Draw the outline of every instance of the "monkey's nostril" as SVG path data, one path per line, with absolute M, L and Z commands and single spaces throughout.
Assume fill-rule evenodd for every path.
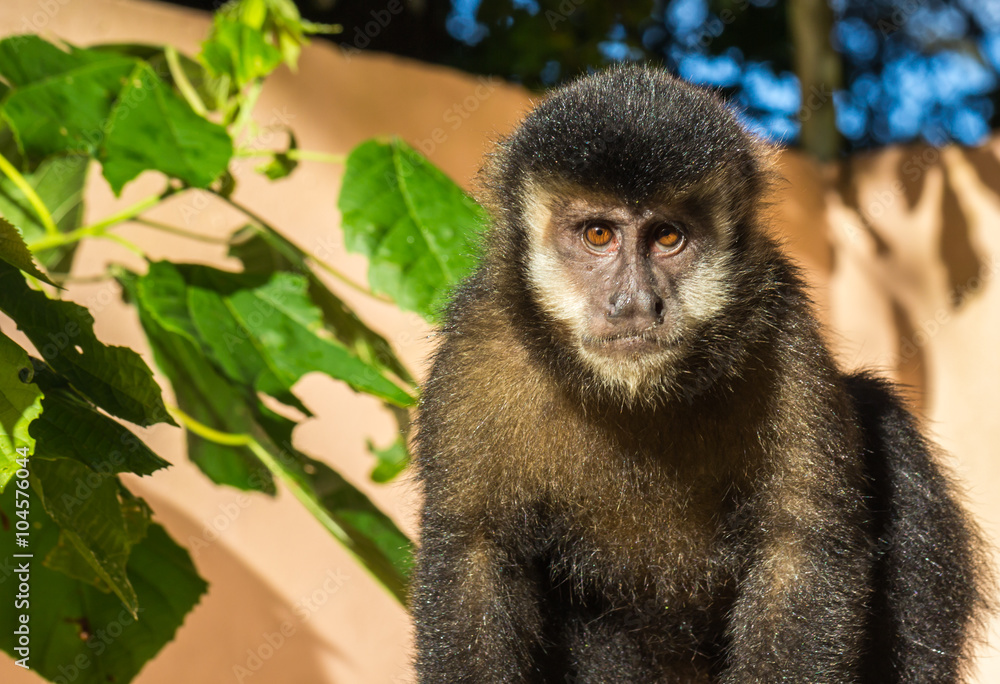
M 611 296 L 608 303 L 609 305 L 606 312 L 607 318 L 614 319 L 622 316 L 624 310 L 627 308 L 630 301 L 629 297 L 620 292 Z
M 662 321 L 664 306 L 663 301 L 657 297 L 654 303 L 654 311 L 655 317 L 658 322 Z

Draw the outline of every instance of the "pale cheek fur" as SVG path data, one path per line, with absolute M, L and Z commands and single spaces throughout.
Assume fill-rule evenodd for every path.
M 548 249 L 536 243 L 532 247 L 532 255 L 529 265 L 529 280 L 541 306 L 551 316 L 567 325 L 576 337 L 585 334 L 588 322 L 586 313 L 588 305 L 586 295 L 573 289 L 572 280 L 565 272 L 564 266 L 559 257 L 552 249 Z
M 731 290 L 732 275 L 731 260 L 725 251 L 716 251 L 711 254 L 704 255 L 692 269 L 685 279 L 683 285 L 678 292 L 678 297 L 684 318 L 684 324 L 703 323 L 719 315 L 728 301 L 732 300 L 733 294 Z

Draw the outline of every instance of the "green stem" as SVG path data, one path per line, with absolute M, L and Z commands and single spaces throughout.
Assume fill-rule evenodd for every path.
M 232 136 L 234 140 L 239 138 L 240 135 L 246 128 L 252 120 L 252 114 L 263 87 L 263 82 L 257 81 L 248 86 L 240 103 L 236 118 L 234 123 Z
M 156 206 L 160 203 L 168 196 L 173 194 L 173 190 L 168 188 L 158 194 L 150 196 L 102 220 L 90 225 L 89 228 L 93 230 L 103 230 L 113 225 L 126 221 L 132 220 L 140 214 Z
M 164 49 L 165 58 L 172 78 L 178 89 L 194 111 L 204 118 L 208 115 L 208 111 L 205 105 L 195 89 L 188 79 L 180 62 L 179 55 L 175 47 L 167 45 Z
M 21 191 L 34 210 L 48 235 L 52 236 L 59 235 L 59 230 L 49 210 L 33 188 L 22 175 L 4 156 L 0 153 L 0 171 L 13 182 L 16 187 Z
M 85 227 L 76 229 L 67 233 L 43 237 L 28 244 L 29 249 L 33 252 L 37 252 L 62 246 L 74 243 L 86 237 L 94 236 L 99 234 L 89 227 Z
M 292 160 L 307 161 L 316 161 L 333 164 L 342 164 L 346 163 L 346 155 L 326 153 L 316 151 L 293 149 L 281 153 L 270 150 L 263 150 L 241 149 L 236 152 L 234 156 L 242 158 L 256 158 L 273 157 L 277 154 L 283 154 Z
M 287 152 L 287 156 L 292 159 L 299 160 L 307 160 L 324 162 L 332 164 L 345 164 L 348 156 L 341 154 L 333 154 L 307 150 L 296 150 L 294 149 Z
M 204 235 L 178 227 L 141 217 L 132 218 L 132 222 L 151 228 L 190 239 L 207 243 L 224 245 L 229 244 L 229 240 L 227 239 Z
M 96 284 L 106 282 L 114 277 L 108 272 L 87 276 L 73 276 L 58 274 L 49 277 L 60 286 L 90 284 Z
M 160 203 L 164 198 L 173 192 L 170 188 L 156 195 L 151 196 L 111 216 L 89 225 L 81 227 L 69 232 L 46 236 L 34 241 L 27 246 L 34 252 L 74 243 L 86 237 L 107 236 L 106 232 L 108 228 L 118 223 L 134 219 L 138 215 Z M 129 248 L 141 254 L 141 250 L 133 244 L 127 243 Z M 128 242 L 116 236 L 112 238 L 123 244 Z
M 170 414 L 188 430 L 207 440 L 226 446 L 249 448 L 268 469 L 276 479 L 280 480 L 299 501 L 351 554 L 377 580 L 398 600 L 405 605 L 406 601 L 406 586 L 395 570 L 375 558 L 367 558 L 361 553 L 349 532 L 334 518 L 300 477 L 281 465 L 272 453 L 265 448 L 251 435 L 222 432 L 201 423 L 177 407 L 168 407 Z
M 250 442 L 254 441 L 250 435 L 223 432 L 210 427 L 198 421 L 176 406 L 167 406 L 168 411 L 176 420 L 188 430 L 205 439 L 220 445 L 238 447 L 248 446 Z
M 118 235 L 107 233 L 101 233 L 93 236 L 100 239 L 106 239 L 118 243 L 141 257 L 145 258 L 145 252 L 134 243 Z
M 344 284 L 369 297 L 381 302 L 389 304 L 394 304 L 393 300 L 385 296 L 378 294 L 367 288 L 357 283 L 330 265 L 320 259 L 308 251 L 300 247 L 303 255 L 323 270 Z
M 304 249 L 299 248 L 305 256 L 322 269 L 346 285 L 371 298 L 387 303 L 393 303 L 390 299 L 377 294 L 357 283 L 331 266 L 327 264 Z M 231 198 L 210 190 L 214 194 L 235 208 L 243 213 L 262 229 L 280 236 L 276 228 L 251 210 Z

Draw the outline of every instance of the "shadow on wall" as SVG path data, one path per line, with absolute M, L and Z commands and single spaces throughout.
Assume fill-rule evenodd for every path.
M 199 571 L 209 582 L 209 591 L 184 623 L 185 638 L 169 643 L 172 664 L 159 659 L 152 660 L 140 674 L 144 684 L 177 684 L 176 663 L 185 662 L 193 684 L 202 680 L 196 673 L 232 673 L 232 683 L 283 684 L 289 681 L 320 682 L 329 680 L 322 661 L 324 654 L 342 659 L 346 655 L 309 625 L 310 607 L 302 603 L 291 605 L 224 543 L 190 542 L 204 537 L 205 526 L 168 501 L 147 491 L 142 494 L 155 512 L 155 518 L 169 530 L 172 536 L 187 547 Z M 319 588 L 312 600 L 323 602 L 339 590 L 345 580 L 338 569 L 331 569 L 325 586 Z

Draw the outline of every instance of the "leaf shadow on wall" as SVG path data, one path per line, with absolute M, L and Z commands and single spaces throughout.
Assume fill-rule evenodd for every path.
M 212 681 L 251 682 L 255 684 L 284 684 L 289 681 L 324 682 L 329 680 L 328 670 L 321 661 L 332 652 L 337 659 L 347 658 L 296 613 L 285 597 L 279 594 L 241 558 L 218 541 L 192 549 L 191 539 L 203 539 L 204 525 L 169 502 L 147 491 L 138 491 L 152 507 L 155 519 L 165 526 L 177 542 L 188 549 L 199 572 L 209 582 L 209 588 L 201 603 L 188 615 L 177 636 L 138 676 L 136 684 L 176 684 L 179 680 L 197 684 Z

